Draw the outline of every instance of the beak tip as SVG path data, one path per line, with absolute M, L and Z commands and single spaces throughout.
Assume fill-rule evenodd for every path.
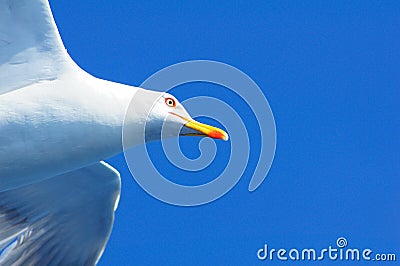
M 229 135 L 224 131 L 220 129 L 215 129 L 217 130 L 214 130 L 208 133 L 207 135 L 212 138 L 216 139 L 220 139 L 226 141 L 230 140 L 229 139 Z

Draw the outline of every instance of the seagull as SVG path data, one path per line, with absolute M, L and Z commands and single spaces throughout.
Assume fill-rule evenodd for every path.
M 121 184 L 118 171 L 103 161 L 123 151 L 122 128 L 128 126 L 133 134 L 124 137 L 129 148 L 150 141 L 179 136 L 205 136 L 217 139 L 228 140 L 228 134 L 221 129 L 195 121 L 173 95 L 121 84 L 97 78 L 82 70 L 71 58 L 64 47 L 47 0 L 0 0 L 0 237 L 0 265 L 95 265 L 101 257 L 111 232 L 116 208 L 118 204 Z M 135 104 L 133 112 L 125 113 L 131 104 Z

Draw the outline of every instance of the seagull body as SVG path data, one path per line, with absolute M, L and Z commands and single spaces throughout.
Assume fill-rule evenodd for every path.
M 37 181 L 57 174 L 76 169 L 112 156 L 122 151 L 122 144 L 121 135 L 125 112 L 132 96 L 136 92 L 134 88 L 101 80 L 93 79 L 85 73 L 79 73 L 62 79 L 34 84 L 18 90 L 0 96 L 0 144 L 0 167 L 1 171 L 0 182 L 0 189 L 5 190 L 19 185 Z M 76 87 L 77 83 L 83 87 Z
M 0 265 L 95 265 L 100 258 L 110 234 L 115 210 L 118 204 L 120 189 L 120 174 L 103 160 L 123 151 L 122 138 L 122 127 L 130 127 L 132 134 L 125 143 L 130 147 L 161 138 L 161 130 L 167 123 L 165 138 L 181 135 L 194 135 L 207 136 L 227 140 L 227 134 L 221 129 L 195 122 L 171 94 L 150 91 L 96 78 L 79 68 L 66 52 L 56 26 L 47 0 L 0 0 L 0 235 L 0 251 L 5 248 L 0 257 Z M 133 99 L 136 113 L 127 115 L 127 110 Z

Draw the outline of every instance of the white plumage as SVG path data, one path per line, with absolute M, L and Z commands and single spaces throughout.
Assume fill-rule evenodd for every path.
M 0 240 L 0 249 L 8 244 L 18 236 L 18 240 L 14 241 L 4 252 L 0 259 L 0 265 L 94 265 L 100 257 L 111 232 L 113 220 L 113 213 L 117 206 L 120 192 L 120 180 L 118 172 L 105 163 L 98 163 L 75 171 L 57 176 L 41 182 L 5 192 L 0 193 Z
M 48 0 L 0 0 L 0 251 L 5 248 L 0 257 L 0 265 L 94 265 L 101 255 L 111 232 L 114 212 L 118 203 L 120 188 L 120 178 L 117 171 L 102 161 L 122 151 L 122 126 L 129 126 L 135 133 L 125 142 L 132 146 L 143 143 L 145 136 L 147 141 L 159 139 L 162 126 L 166 123 L 167 132 L 162 136 L 193 135 L 209 136 L 226 140 L 228 136 L 224 131 L 192 120 L 183 107 L 169 94 L 149 91 L 142 89 L 95 78 L 78 67 L 66 52 L 53 19 Z M 136 113 L 125 118 L 125 113 L 133 97 Z

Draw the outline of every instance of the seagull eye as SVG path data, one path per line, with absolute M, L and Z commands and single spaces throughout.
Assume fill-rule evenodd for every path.
M 176 103 L 174 99 L 170 98 L 166 98 L 165 101 L 166 104 L 170 107 L 176 107 Z

